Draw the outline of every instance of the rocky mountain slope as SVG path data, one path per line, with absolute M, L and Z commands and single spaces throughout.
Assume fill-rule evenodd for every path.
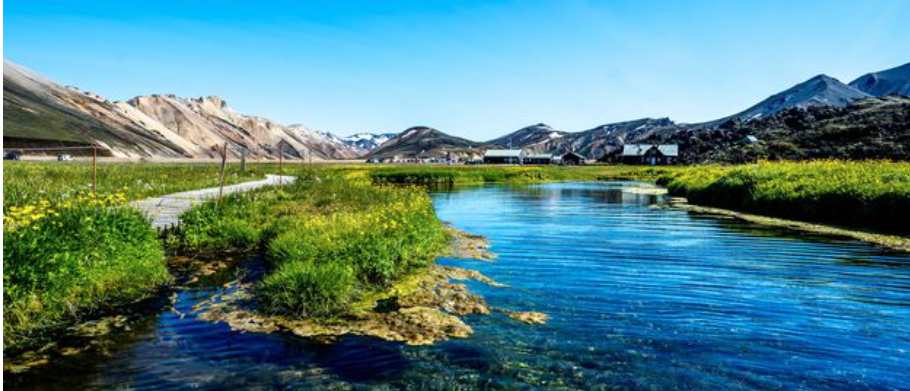
M 333 135 L 311 130 L 302 125 L 285 126 L 265 118 L 241 114 L 233 110 L 220 98 L 213 96 L 202 98 L 182 98 L 172 95 L 140 96 L 125 102 L 112 102 L 94 94 L 84 93 L 72 88 L 64 87 L 11 62 L 4 60 L 4 147 L 51 146 L 88 144 L 95 140 L 102 144 L 106 154 L 128 158 L 217 157 L 216 149 L 227 143 L 230 156 L 237 156 L 244 150 L 267 157 L 276 157 L 281 144 L 286 158 L 349 159 L 358 157 L 367 151 L 349 145 Z
M 580 153 L 590 158 L 597 159 L 607 154 L 621 149 L 625 143 L 633 143 L 650 136 L 656 132 L 671 132 L 678 128 L 676 124 L 667 118 L 654 119 L 650 118 L 602 125 L 588 130 L 577 132 L 558 131 L 545 124 L 539 124 L 526 127 L 502 137 L 487 142 L 500 148 L 509 148 L 521 149 L 531 152 L 544 152 L 561 154 L 573 151 Z
M 450 135 L 433 128 L 424 126 L 420 126 L 407 129 L 369 153 L 366 157 L 379 159 L 396 157 L 409 158 L 419 157 L 423 158 L 434 157 L 445 157 L 447 153 L 451 153 L 455 156 L 461 158 L 472 158 L 482 156 L 483 151 L 490 146 L 485 144 Z
M 909 63 L 887 70 L 867 74 L 858 78 L 849 84 L 852 87 L 874 96 L 885 96 L 891 94 L 899 94 L 905 96 L 910 96 L 910 62 Z
M 771 115 L 784 110 L 794 108 L 803 109 L 815 106 L 824 106 L 843 107 L 856 100 L 865 98 L 871 95 L 843 83 L 836 79 L 826 75 L 819 75 L 779 93 L 775 94 L 751 107 L 743 111 L 715 121 L 711 121 L 706 125 L 715 126 L 732 119 L 747 120 L 756 119 Z
M 740 120 L 728 121 L 715 129 L 682 129 L 670 134 L 660 134 L 647 138 L 646 142 L 679 144 L 681 163 L 691 164 L 715 162 L 736 163 L 754 162 L 758 159 L 776 160 L 781 159 L 796 160 L 829 158 L 910 160 L 910 98 L 893 95 L 884 97 L 872 97 L 856 101 L 844 107 L 828 106 L 814 106 L 803 109 L 791 108 L 763 118 L 748 121 Z
M 4 60 L 3 96 L 4 100 L 3 123 L 4 148 L 90 145 L 92 141 L 97 141 L 102 147 L 102 155 L 125 157 L 157 156 L 166 157 L 186 157 L 190 155 L 189 145 L 181 145 L 161 135 L 167 133 L 167 129 L 149 130 L 146 126 L 123 114 L 118 105 L 96 95 L 60 85 L 17 64 Z M 71 153 L 78 154 L 78 150 Z

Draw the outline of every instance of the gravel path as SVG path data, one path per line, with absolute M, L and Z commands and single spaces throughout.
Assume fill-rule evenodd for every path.
M 180 215 L 194 206 L 218 196 L 219 188 L 215 187 L 178 193 L 131 202 L 147 215 L 154 229 L 162 229 L 180 224 Z M 280 178 L 283 184 L 291 183 L 297 178 L 290 176 L 266 175 L 266 179 L 225 186 L 224 191 L 225 195 L 237 192 L 250 190 L 269 185 L 277 185 Z

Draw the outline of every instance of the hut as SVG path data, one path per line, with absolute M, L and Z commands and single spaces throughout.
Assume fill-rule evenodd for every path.
M 675 164 L 678 158 L 678 145 L 674 144 L 655 144 L 651 145 L 645 144 L 629 144 L 623 146 L 622 157 L 623 163 L 628 164 L 664 165 Z
M 553 154 L 547 153 L 536 153 L 534 154 L 530 154 L 524 157 L 523 162 L 524 164 L 535 165 L 547 165 L 552 164 L 553 160 Z
M 564 154 L 561 158 L 561 165 L 581 165 L 586 163 L 587 158 L 583 155 L 576 152 L 571 152 Z
M 483 160 L 484 164 L 521 164 L 523 153 L 521 150 L 513 150 L 487 150 L 484 155 Z

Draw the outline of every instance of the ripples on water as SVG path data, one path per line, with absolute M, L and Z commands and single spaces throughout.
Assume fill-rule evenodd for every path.
M 353 336 L 328 346 L 283 336 L 234 333 L 227 326 L 202 323 L 167 312 L 151 318 L 123 337 L 109 358 L 80 358 L 15 384 L 21 389 L 351 389 L 531 389 L 722 390 L 910 390 L 910 259 L 857 242 L 824 239 L 660 207 L 662 197 L 621 191 L 633 183 L 571 183 L 510 187 L 489 186 L 434 194 L 439 217 L 468 232 L 488 236 L 499 258 L 494 263 L 444 259 L 440 263 L 475 268 L 512 288 L 493 288 L 478 283 L 470 286 L 498 308 L 543 311 L 554 318 L 546 325 L 524 325 L 501 315 L 468 317 L 476 336 L 425 347 L 411 347 Z M 184 313 L 222 287 L 183 292 L 176 306 Z

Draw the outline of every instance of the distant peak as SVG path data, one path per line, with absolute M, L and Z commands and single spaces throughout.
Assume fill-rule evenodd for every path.
M 825 74 L 819 74 L 807 80 L 806 84 L 813 84 L 822 83 L 828 85 L 837 85 L 844 84 L 839 80 Z

